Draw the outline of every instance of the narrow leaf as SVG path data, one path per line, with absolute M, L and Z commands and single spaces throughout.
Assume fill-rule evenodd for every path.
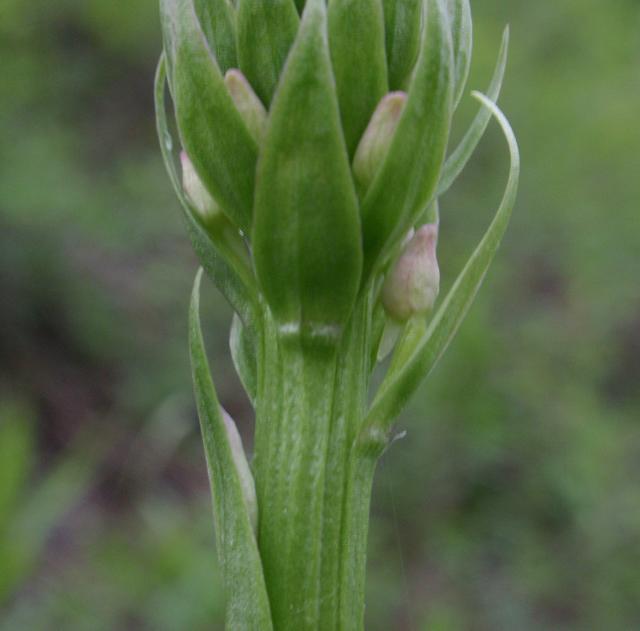
M 443 168 L 437 194 L 439 197 L 447 191 L 463 170 L 471 157 L 483 135 L 491 119 L 491 111 L 481 106 L 469 129 L 457 147 L 447 159 Z M 505 72 L 508 54 L 509 34 L 509 27 L 504 30 L 501 46 L 493 76 L 487 91 L 487 95 L 493 102 L 497 102 L 499 97 Z
M 343 130 L 349 154 L 352 157 L 361 138 L 378 103 L 388 90 L 385 45 L 384 21 L 381 0 L 331 0 L 328 11 L 330 49 L 341 115 Z
M 268 631 L 273 628 L 262 565 L 245 498 L 241 481 L 211 376 L 204 348 L 199 315 L 199 294 L 202 271 L 196 277 L 192 296 L 189 319 L 189 337 L 194 387 L 213 499 L 216 530 L 217 547 L 224 574 L 227 591 L 226 628 L 236 630 Z
M 384 10 L 387 61 L 388 65 L 389 88 L 394 91 L 404 89 L 417 59 L 420 48 L 420 36 L 422 25 L 423 0 L 383 0 Z
M 245 326 L 237 315 L 235 315 L 232 322 L 230 337 L 230 349 L 233 362 L 239 377 L 246 392 L 255 408 L 257 392 L 257 344 L 256 335 L 253 329 Z
M 508 143 L 511 161 L 508 183 L 501 203 L 491 225 L 430 323 L 422 339 L 404 365 L 396 370 L 389 372 L 382 384 L 365 421 L 361 438 L 365 442 L 387 435 L 392 423 L 421 382 L 432 370 L 453 338 L 473 301 L 494 257 L 507 227 L 516 198 L 520 167 L 519 152 L 516 139 L 507 120 L 495 104 L 483 95 L 474 92 L 474 96 L 488 109 L 500 124 Z
M 473 38 L 473 29 L 471 9 L 469 0 L 449 0 L 449 8 L 452 34 L 455 65 L 455 80 L 454 109 L 456 109 L 459 103 L 465 88 L 469 73 L 471 62 Z
M 170 79 L 181 140 L 201 179 L 227 215 L 239 228 L 248 233 L 250 229 L 257 155 L 257 147 L 226 89 L 221 71 L 208 46 L 195 12 L 192 0 L 161 0 L 165 48 L 170 70 Z
M 324 0 L 308 0 L 300 30 L 271 109 L 269 124 L 258 168 L 253 239 L 255 268 L 265 296 L 280 327 L 293 333 L 301 330 L 308 335 L 326 338 L 335 337 L 351 310 L 359 285 L 362 257 L 357 202 L 348 159 L 340 128 L 338 105 L 333 86 L 333 79 L 326 35 L 326 9 Z
M 244 322 L 250 322 L 253 317 L 253 311 L 256 303 L 255 282 L 250 275 L 251 271 L 247 268 L 243 274 L 240 262 L 234 268 L 218 249 L 197 218 L 183 191 L 172 152 L 173 140 L 168 127 L 165 98 L 166 64 L 164 54 L 160 59 L 156 73 L 155 86 L 155 103 L 157 130 L 161 149 L 167 171 L 174 190 L 180 202 L 185 222 L 194 248 L 204 269 L 212 280 Z
M 210 49 L 214 54 L 221 72 L 225 73 L 229 68 L 237 67 L 237 58 L 235 32 L 235 10 L 228 0 L 194 0 L 195 10 Z
M 299 19 L 294 0 L 239 0 L 237 21 L 239 60 L 240 68 L 249 81 L 256 93 L 268 108 L 270 104 L 289 51 L 295 39 L 299 24 Z
M 365 283 L 371 273 L 413 224 L 419 213 L 426 207 L 436 188 L 447 145 L 451 114 L 453 60 L 451 38 L 447 14 L 441 0 L 426 0 L 426 27 L 423 34 L 422 48 L 401 120 L 387 157 L 365 197 L 362 208 L 365 260 Z

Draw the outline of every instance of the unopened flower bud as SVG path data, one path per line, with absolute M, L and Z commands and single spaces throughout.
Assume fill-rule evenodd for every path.
M 258 513 L 258 506 L 254 479 L 248 463 L 241 438 L 235 423 L 230 415 L 222 408 L 221 408 L 234 461 L 239 477 L 245 502 L 247 507 L 252 527 L 255 533 L 257 531 Z
M 180 155 L 182 168 L 183 184 L 184 191 L 194 208 L 205 222 L 208 223 L 221 215 L 221 211 L 218 205 L 211 195 L 205 187 L 197 173 L 194 166 L 186 152 L 182 151 Z
M 440 275 L 436 252 L 438 233 L 438 224 L 426 224 L 417 230 L 386 278 L 382 291 L 382 299 L 383 305 L 388 315 L 395 320 L 403 322 L 416 315 L 427 314 L 433 307 L 439 292 Z
M 366 192 L 383 162 L 388 152 L 392 142 L 407 99 L 406 92 L 393 92 L 386 95 L 379 103 L 357 148 L 353 163 L 353 171 L 356 182 L 361 192 Z
M 246 126 L 256 143 L 260 144 L 263 138 L 265 132 L 267 120 L 267 113 L 263 104 L 242 72 L 237 69 L 229 69 L 225 75 L 224 81 L 231 96 Z

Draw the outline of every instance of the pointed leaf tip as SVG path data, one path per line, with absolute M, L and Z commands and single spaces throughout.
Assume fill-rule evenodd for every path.
M 335 340 L 353 305 L 359 285 L 362 255 L 358 207 L 347 154 L 342 135 L 326 34 L 326 8 L 323 0 L 309 0 L 306 5 L 297 39 L 292 49 L 271 108 L 268 127 L 258 167 L 253 238 L 255 268 L 266 299 L 282 331 Z

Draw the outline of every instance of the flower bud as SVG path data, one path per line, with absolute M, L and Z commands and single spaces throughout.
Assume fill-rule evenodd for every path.
M 231 450 L 234 461 L 239 477 L 245 502 L 247 507 L 252 527 L 255 533 L 257 531 L 258 513 L 258 506 L 254 480 L 246 456 L 241 438 L 235 423 L 230 415 L 221 407 L 221 411 L 223 416 Z
M 204 222 L 209 223 L 221 216 L 221 210 L 216 202 L 205 187 L 197 173 L 194 166 L 186 152 L 182 151 L 180 155 L 182 168 L 183 186 L 185 192 L 189 200 Z
M 229 69 L 225 75 L 224 80 L 227 88 L 247 128 L 257 144 L 261 143 L 266 129 L 267 117 L 266 109 L 253 89 L 249 82 L 241 71 L 237 69 Z
M 356 151 L 353 163 L 353 171 L 356 183 L 361 193 L 368 189 L 388 152 L 392 142 L 407 99 L 406 92 L 393 92 L 386 95 L 379 103 L 373 115 Z
M 436 252 L 438 233 L 438 224 L 426 224 L 417 230 L 415 234 L 405 248 L 385 280 L 382 291 L 382 299 L 383 305 L 388 315 L 395 320 L 403 322 L 416 315 L 427 314 L 433 307 L 439 292 L 440 275 Z

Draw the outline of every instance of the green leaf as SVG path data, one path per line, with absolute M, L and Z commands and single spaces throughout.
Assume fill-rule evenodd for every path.
M 437 195 L 441 196 L 447 191 L 463 170 L 471 157 L 483 135 L 491 118 L 491 112 L 486 108 L 481 106 L 469 129 L 457 147 L 447 159 L 443 168 Z M 504 30 L 501 46 L 493 76 L 487 91 L 487 95 L 493 102 L 497 102 L 501 89 L 507 62 L 509 38 L 509 27 Z
M 451 21 L 451 25 L 455 65 L 455 80 L 454 109 L 456 109 L 459 103 L 465 88 L 469 73 L 472 55 L 473 31 L 471 8 L 468 0 L 449 0 L 449 10 Z
M 328 340 L 335 340 L 353 305 L 359 284 L 362 258 L 358 209 L 349 163 L 340 128 L 338 105 L 333 86 L 333 79 L 326 36 L 326 9 L 324 0 L 308 0 L 300 30 L 272 105 L 269 123 L 258 168 L 253 239 L 255 268 L 266 299 L 282 331 Z
M 494 103 L 482 94 L 473 93 L 499 122 L 508 142 L 511 161 L 508 183 L 500 206 L 488 230 L 431 321 L 421 341 L 413 346 L 414 350 L 402 366 L 388 373 L 375 398 L 363 427 L 360 439 L 364 444 L 371 443 L 372 448 L 379 450 L 385 443 L 392 423 L 421 382 L 431 371 L 444 352 L 460 326 L 480 287 L 508 225 L 516 198 L 520 169 L 520 160 L 517 142 L 508 121 Z
M 343 131 L 350 157 L 352 157 L 376 107 L 388 90 L 385 51 L 385 37 L 383 12 L 380 0 L 330 0 L 328 11 L 329 35 L 330 49 L 341 115 Z
M 388 66 L 389 88 L 394 91 L 404 89 L 417 59 L 420 48 L 420 37 L 422 22 L 423 0 L 383 0 L 384 9 L 386 44 L 386 50 Z
M 252 403 L 255 407 L 257 391 L 257 343 L 255 331 L 245 326 L 236 314 L 232 321 L 230 336 L 230 349 L 233 362 L 243 386 Z
M 397 242 L 404 236 L 434 194 L 444 157 L 449 133 L 452 99 L 453 54 L 447 13 L 441 0 L 427 0 L 425 17 L 427 26 L 424 30 L 422 48 L 402 116 L 394 140 L 383 164 L 365 197 L 362 208 L 365 258 L 364 282 Z
M 228 0 L 194 0 L 194 7 L 203 32 L 207 40 L 209 47 L 215 56 L 219 67 L 223 74 L 230 68 L 237 67 L 237 60 L 235 30 L 235 10 Z
M 250 231 L 257 156 L 257 146 L 227 91 L 221 71 L 212 55 L 200 26 L 191 0 L 161 0 L 164 42 L 178 127 L 183 146 L 193 163 L 200 178 L 224 211 L 235 224 L 246 233 Z
M 257 299 L 255 284 L 251 270 L 245 267 L 241 261 L 236 260 L 236 266 L 232 265 L 219 250 L 198 219 L 184 193 L 172 153 L 173 141 L 167 121 L 165 98 L 166 65 L 164 54 L 160 59 L 157 70 L 155 84 L 155 101 L 157 130 L 161 149 L 167 171 L 171 182 L 180 202 L 188 232 L 194 248 L 202 265 L 209 276 L 244 322 L 252 321 Z
M 271 102 L 286 59 L 299 27 L 299 17 L 293 0 L 239 0 L 237 23 L 239 58 L 240 68 L 257 94 L 268 108 Z
M 216 530 L 217 547 L 224 574 L 227 593 L 226 629 L 238 630 L 267 631 L 273 628 L 262 565 L 246 502 L 243 493 L 242 484 L 234 459 L 232 449 L 212 380 L 204 348 L 199 315 L 199 296 L 202 271 L 196 277 L 191 302 L 189 318 L 189 337 L 194 387 L 213 499 Z

